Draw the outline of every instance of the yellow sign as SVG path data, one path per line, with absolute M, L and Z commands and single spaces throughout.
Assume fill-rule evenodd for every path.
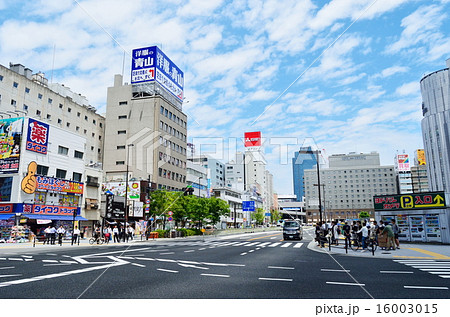
M 203 233 L 206 231 L 203 227 L 201 230 L 202 234 Z
M 37 169 L 37 163 L 33 161 L 29 163 L 28 167 L 27 174 L 23 179 L 21 183 L 21 188 L 25 193 L 30 194 L 34 193 L 36 189 L 37 184 L 36 181 L 36 176 L 35 176 Z
M 420 165 L 426 165 L 426 162 L 425 153 L 423 149 L 418 149 L 416 152 L 418 163 Z

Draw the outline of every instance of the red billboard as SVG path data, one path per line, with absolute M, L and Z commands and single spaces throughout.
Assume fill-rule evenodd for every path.
M 244 142 L 245 147 L 252 147 L 261 146 L 261 132 L 259 131 L 257 132 L 246 132 L 244 136 L 245 141 Z

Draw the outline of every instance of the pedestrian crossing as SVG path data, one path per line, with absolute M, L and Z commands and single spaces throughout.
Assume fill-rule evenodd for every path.
M 242 242 L 238 241 L 226 242 L 221 242 L 215 241 L 213 242 L 181 242 L 165 243 L 164 246 L 203 246 L 207 245 L 211 247 L 247 247 L 262 248 L 266 247 L 271 248 L 277 247 L 286 248 L 301 248 L 304 244 L 300 242 L 258 242 L 246 241 Z
M 450 261 L 439 261 L 431 259 L 425 259 L 421 260 L 395 260 L 393 261 L 410 267 L 415 268 L 428 273 L 439 276 L 439 277 L 447 279 L 448 277 L 450 280 Z

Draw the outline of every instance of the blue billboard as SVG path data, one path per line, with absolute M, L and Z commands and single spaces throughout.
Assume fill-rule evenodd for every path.
M 26 144 L 26 150 L 31 151 L 42 154 L 47 154 L 48 141 L 49 133 L 49 125 L 31 118 L 29 118 L 28 125 L 28 130 Z
M 181 101 L 183 100 L 184 74 L 157 46 L 152 46 L 144 48 L 134 49 L 132 53 L 131 82 L 132 84 L 156 81 L 168 91 Z

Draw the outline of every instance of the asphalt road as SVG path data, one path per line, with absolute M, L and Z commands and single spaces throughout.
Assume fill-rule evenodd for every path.
M 436 298 L 441 299 L 450 298 L 450 280 L 439 276 L 439 271 L 449 271 L 450 263 L 446 261 L 420 262 L 332 255 L 320 253 L 307 249 L 312 237 L 307 233 L 302 241 L 283 241 L 281 232 L 268 232 L 233 236 L 164 240 L 114 245 L 61 247 L 53 246 L 44 248 L 14 249 L 2 250 L 0 254 L 0 299 L 42 299 L 46 298 L 83 299 L 101 298 L 106 299 L 140 298 L 151 299 L 356 299 Z M 421 265 L 432 267 L 426 271 L 420 270 Z

